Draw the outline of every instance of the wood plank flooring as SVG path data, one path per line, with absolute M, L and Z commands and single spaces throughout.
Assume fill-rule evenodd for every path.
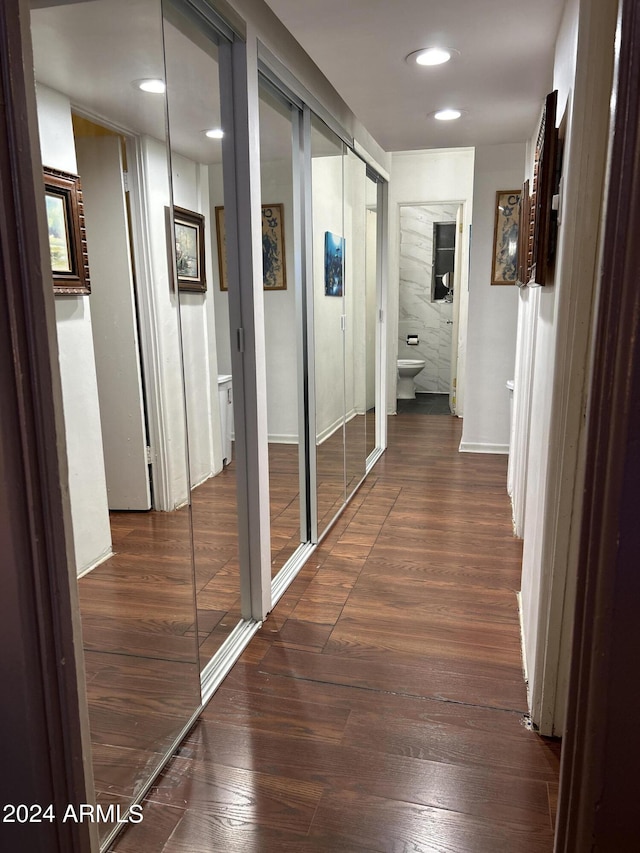
M 250 644 L 146 799 L 143 823 L 129 827 L 114 843 L 116 853 L 287 853 L 436 853 L 552 853 L 560 746 L 537 736 L 525 726 L 526 700 L 521 665 L 516 593 L 520 578 L 521 544 L 513 538 L 505 486 L 506 458 L 457 453 L 461 423 L 452 417 L 401 415 L 390 420 L 390 448 Z
M 217 475 L 192 490 L 192 505 L 173 512 L 114 512 L 110 514 L 114 555 L 79 581 L 95 783 L 100 803 L 129 803 L 158 768 L 166 752 L 200 703 L 199 674 L 241 619 L 235 467 L 233 463 Z M 274 576 L 300 544 L 298 445 L 269 445 L 272 569 Z M 318 503 L 328 522 L 344 502 L 345 478 L 343 459 L 345 438 L 340 429 L 324 442 L 319 453 L 324 465 L 318 491 L 331 500 Z M 350 472 L 359 480 L 364 470 L 365 417 L 350 420 L 346 433 Z M 102 837 L 111 827 L 99 824 Z M 357 449 L 361 460 L 359 473 L 356 464 Z M 197 610 L 194 614 L 194 590 Z

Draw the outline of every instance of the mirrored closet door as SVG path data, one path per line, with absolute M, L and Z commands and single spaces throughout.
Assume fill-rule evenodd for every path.
M 313 114 L 310 143 L 311 163 L 313 290 L 313 343 L 314 365 L 313 402 L 315 413 L 315 493 L 318 537 L 322 536 L 344 504 L 346 498 L 345 463 L 345 251 L 349 251 L 345 237 L 344 199 L 344 142 Z
M 379 230 L 378 198 L 382 189 L 382 184 L 375 174 L 367 170 L 365 185 L 365 338 L 365 355 L 366 359 L 364 401 L 366 428 L 366 456 L 368 461 L 379 445 L 379 440 L 377 436 L 376 395 L 379 378 L 379 353 L 378 328 L 379 311 L 378 307 L 379 275 L 379 253 L 380 249 Z
M 365 476 L 367 451 L 366 446 L 367 319 L 366 300 L 367 271 L 366 266 L 367 247 L 366 242 L 366 165 L 352 150 L 347 149 L 344 159 L 345 188 L 344 207 L 345 236 L 347 248 L 345 252 L 345 359 L 344 363 L 345 383 L 345 453 L 346 497 L 351 496 Z
M 78 575 L 94 777 L 98 803 L 126 807 L 140 794 L 178 741 L 201 702 L 188 458 L 185 388 L 181 341 L 180 295 L 169 260 L 173 238 L 167 213 L 172 204 L 167 138 L 162 14 L 160 0 L 103 0 L 89 3 L 38 4 L 31 15 L 40 140 L 55 306 L 75 556 Z M 103 841 L 115 827 L 99 824 Z
M 274 578 L 302 545 L 310 541 L 307 513 L 307 465 L 304 399 L 305 365 L 303 317 L 304 299 L 301 270 L 300 233 L 301 228 L 299 150 L 301 111 L 261 76 L 259 94 L 263 307 L 264 325 L 269 473 L 271 572 Z
M 174 273 L 173 289 L 179 301 L 189 456 L 189 478 L 194 550 L 198 640 L 202 670 L 241 620 L 240 571 L 238 552 L 237 495 L 231 342 L 229 318 L 229 282 L 226 260 L 222 149 L 225 130 L 221 119 L 219 34 L 209 31 L 205 35 L 190 16 L 188 5 L 177 0 L 164 0 L 164 30 L 173 209 L 171 226 Z

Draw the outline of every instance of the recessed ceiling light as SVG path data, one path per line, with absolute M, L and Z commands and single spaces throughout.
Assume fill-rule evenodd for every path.
M 221 139 L 225 136 L 223 130 L 219 128 L 216 128 L 205 131 L 205 135 L 209 138 L 214 139 Z
M 462 114 L 462 111 L 452 108 L 447 108 L 438 111 L 433 114 L 433 116 L 436 120 L 443 121 L 450 121 L 455 120 L 460 118 Z
M 443 64 L 449 61 L 455 55 L 460 53 L 453 48 L 439 47 L 430 47 L 414 51 L 406 57 L 406 61 L 411 64 L 415 63 L 422 66 L 435 66 Z
M 148 93 L 165 94 L 166 88 L 164 81 L 158 78 L 150 78 L 136 81 L 135 85 L 141 90 Z

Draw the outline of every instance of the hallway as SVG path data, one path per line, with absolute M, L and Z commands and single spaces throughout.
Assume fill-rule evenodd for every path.
M 114 844 L 116 853 L 230 853 L 438 851 L 445 853 L 550 853 L 552 846 L 560 745 L 540 738 L 525 728 L 526 698 L 522 674 L 516 592 L 519 587 L 521 543 L 512 536 L 509 503 L 505 490 L 506 457 L 457 453 L 462 422 L 450 417 L 405 414 L 389 419 L 389 447 L 338 522 L 292 584 L 221 687 L 147 799 L 143 823 L 131 826 Z

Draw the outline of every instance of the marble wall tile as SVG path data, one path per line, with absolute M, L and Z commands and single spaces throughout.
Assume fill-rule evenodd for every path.
M 437 389 L 439 393 L 449 393 L 451 383 L 450 370 L 445 370 L 447 371 L 440 370 L 438 374 L 437 383 Z
M 452 317 L 453 307 L 451 303 L 435 303 L 431 301 L 433 247 L 433 224 L 438 221 L 455 221 L 458 205 L 431 204 L 415 206 L 402 206 L 400 212 L 401 237 L 400 242 L 400 283 L 398 340 L 398 358 L 423 358 L 427 366 L 416 378 L 416 390 L 424 392 L 440 392 L 449 390 L 452 331 L 452 325 L 445 322 Z M 408 334 L 418 334 L 420 343 L 415 347 L 407 347 L 406 340 Z M 446 388 L 442 387 L 446 376 Z

